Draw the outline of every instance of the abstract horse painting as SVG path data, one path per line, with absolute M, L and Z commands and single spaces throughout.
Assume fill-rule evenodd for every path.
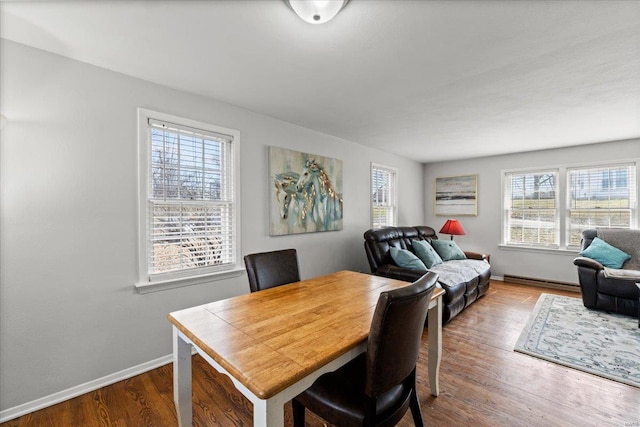
M 313 208 L 310 197 L 308 197 L 307 190 L 298 191 L 296 186 L 300 176 L 297 172 L 288 171 L 284 173 L 275 174 L 274 179 L 274 185 L 276 189 L 275 199 L 280 205 L 280 216 L 282 220 L 287 220 L 291 217 L 301 225 L 305 225 L 310 212 Z
M 341 230 L 343 217 L 342 176 L 342 161 L 315 155 L 270 146 L 269 151 L 270 172 L 272 181 L 271 192 L 270 235 L 280 235 L 324 231 Z
M 323 228 L 329 227 L 331 223 L 338 220 L 342 220 L 342 194 L 337 192 L 333 186 L 330 178 L 319 163 L 315 160 L 306 160 L 302 174 L 297 181 L 296 188 L 297 192 L 304 192 L 311 195 L 312 202 L 312 217 Z

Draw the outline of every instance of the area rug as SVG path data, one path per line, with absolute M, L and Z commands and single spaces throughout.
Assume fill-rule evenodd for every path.
M 637 320 L 632 317 L 590 310 L 584 307 L 581 299 L 542 293 L 513 350 L 529 355 L 640 388 L 640 331 Z

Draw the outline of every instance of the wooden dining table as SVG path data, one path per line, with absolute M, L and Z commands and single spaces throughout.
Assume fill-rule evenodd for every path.
M 282 426 L 284 422 L 284 404 L 307 388 L 323 373 L 335 370 L 365 351 L 371 322 L 380 293 L 409 285 L 405 282 L 351 271 L 340 271 L 335 273 L 177 311 L 167 315 L 173 326 L 174 397 L 180 427 L 192 426 L 192 376 L 191 360 L 193 347 L 214 369 L 230 377 L 235 387 L 253 403 L 254 426 Z M 439 392 L 438 375 L 441 357 L 442 311 L 442 289 L 435 288 L 430 302 L 428 321 L 428 366 L 431 394 L 437 396 Z

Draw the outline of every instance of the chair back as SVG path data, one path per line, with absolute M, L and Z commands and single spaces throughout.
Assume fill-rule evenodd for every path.
M 414 372 L 419 354 L 422 334 L 432 294 L 438 277 L 437 273 L 429 272 L 409 286 L 381 293 L 373 317 L 368 342 L 365 393 L 368 397 L 374 398 L 396 386 L 402 383 Z
M 297 257 L 297 253 L 295 249 L 287 249 L 268 252 L 257 253 L 246 255 L 244 259 L 249 281 L 251 293 L 261 290 L 294 282 L 300 281 L 300 276 Z

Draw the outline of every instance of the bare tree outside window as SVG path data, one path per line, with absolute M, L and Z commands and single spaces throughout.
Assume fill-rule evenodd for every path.
M 149 204 L 151 241 L 149 259 L 149 273 L 153 274 L 202 267 L 219 265 L 227 262 L 233 253 L 230 247 L 230 239 L 224 238 L 232 228 L 231 220 L 233 213 L 228 198 L 230 190 L 225 191 L 229 162 L 227 141 L 169 124 L 153 123 L 150 127 L 151 153 Z
M 503 173 L 504 219 L 503 243 L 509 245 L 534 246 L 575 250 L 580 248 L 582 233 L 585 229 L 600 228 L 634 228 L 637 224 L 637 162 L 630 162 L 624 163 L 563 167 L 534 171 L 511 171 Z

